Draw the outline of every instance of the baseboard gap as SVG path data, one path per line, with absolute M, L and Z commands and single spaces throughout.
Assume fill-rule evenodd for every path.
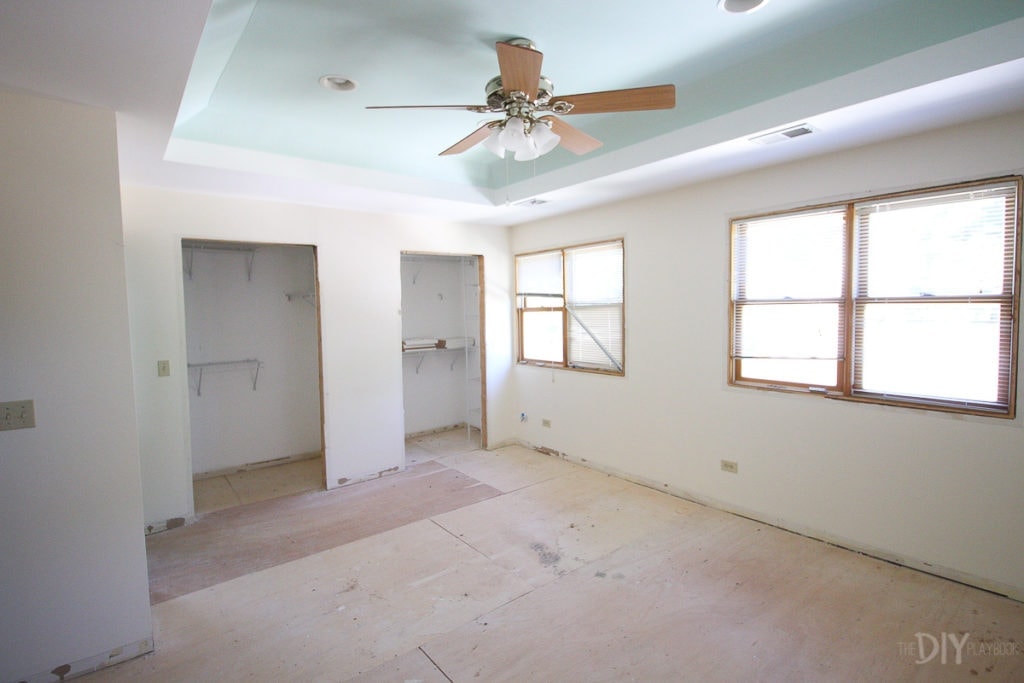
M 193 474 L 193 481 L 195 481 L 229 475 L 271 467 L 299 462 L 323 457 L 322 451 L 316 451 L 297 454 L 269 460 L 250 463 Z

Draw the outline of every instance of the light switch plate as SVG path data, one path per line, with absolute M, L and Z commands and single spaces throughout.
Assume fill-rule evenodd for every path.
M 170 375 L 170 369 L 169 360 L 157 360 L 157 377 L 166 377 Z
M 19 401 L 5 402 L 0 403 L 0 431 L 29 428 L 35 428 L 34 403 L 32 400 L 23 400 Z

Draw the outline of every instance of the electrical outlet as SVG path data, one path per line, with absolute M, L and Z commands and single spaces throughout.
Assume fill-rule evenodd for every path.
M 170 369 L 169 360 L 157 360 L 157 377 L 166 377 L 170 375 Z
M 738 473 L 738 462 L 734 461 L 725 460 L 721 460 L 721 467 L 722 471 L 731 473 L 736 474 Z
M 551 420 L 549 419 L 542 419 L 542 427 L 545 427 L 550 428 L 551 426 Z
M 23 400 L 10 402 L 0 403 L 0 431 L 29 428 L 35 428 L 34 403 L 32 400 Z

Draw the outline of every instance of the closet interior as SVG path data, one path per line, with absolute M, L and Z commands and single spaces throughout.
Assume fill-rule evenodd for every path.
M 182 253 L 189 389 L 190 436 L 196 512 L 202 512 L 324 486 L 319 335 L 316 282 L 316 254 L 313 246 L 183 240 Z
M 450 430 L 464 430 L 466 439 L 486 447 L 484 348 L 481 288 L 483 263 L 481 256 L 404 253 L 401 258 L 403 389 L 406 438 Z

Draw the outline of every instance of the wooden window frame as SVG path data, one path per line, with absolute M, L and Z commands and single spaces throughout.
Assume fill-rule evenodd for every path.
M 626 363 L 625 322 L 626 293 L 625 289 L 625 239 L 621 237 L 515 254 L 513 264 L 515 279 L 515 286 L 514 290 L 516 315 L 517 364 L 553 368 L 588 373 L 615 376 L 625 376 Z M 618 243 L 622 256 L 622 296 L 621 307 L 622 313 L 619 332 L 622 350 L 620 369 L 614 369 L 575 365 L 569 357 L 569 327 L 568 284 L 566 280 L 566 253 L 576 250 Z M 562 266 L 562 286 L 561 295 L 562 305 L 551 307 L 525 306 L 525 299 L 532 294 L 520 292 L 518 263 L 520 258 L 524 257 L 556 253 L 560 255 Z M 561 314 L 562 362 L 541 360 L 524 357 L 524 314 L 531 312 L 557 312 Z
M 825 398 L 1010 419 L 1015 418 L 1018 351 L 1020 343 L 1018 334 L 1021 272 L 1022 192 L 1024 181 L 1021 176 L 1002 176 L 992 178 L 856 198 L 845 201 L 735 218 L 730 221 L 730 264 L 728 385 L 734 386 L 821 396 Z M 1014 242 L 1003 250 L 1013 260 L 1008 269 L 1004 269 L 1004 294 L 968 297 L 974 303 L 996 303 L 1009 309 L 1009 320 L 1004 322 L 1007 345 L 1001 347 L 1000 360 L 1008 362 L 1005 406 L 1000 403 L 988 404 L 980 401 L 935 399 L 910 395 L 888 395 L 858 389 L 855 383 L 862 369 L 857 366 L 858 309 L 875 300 L 856 292 L 858 257 L 856 206 L 991 186 L 1000 184 L 1015 185 L 1015 211 L 1012 228 L 1005 233 L 1005 240 Z M 838 334 L 840 346 L 837 362 L 837 383 L 833 386 L 821 386 L 804 383 L 743 377 L 742 359 L 737 352 L 737 304 L 750 305 L 746 300 L 737 301 L 737 226 L 743 222 L 835 210 L 845 212 L 842 299 Z M 965 297 L 956 295 L 933 297 L 886 298 L 885 303 L 926 303 L 963 302 Z M 1008 349 L 1009 358 L 1005 358 L 1001 350 Z

